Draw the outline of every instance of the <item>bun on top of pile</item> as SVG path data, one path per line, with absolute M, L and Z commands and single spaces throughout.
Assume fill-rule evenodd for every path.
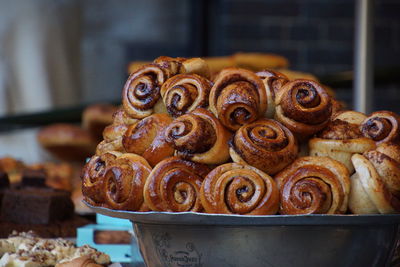
M 159 57 L 151 63 L 141 67 L 130 75 L 122 91 L 122 106 L 114 115 L 113 123 L 104 129 L 102 141 L 98 144 L 96 153 L 86 164 L 82 172 L 82 188 L 86 201 L 92 205 L 131 211 L 163 211 L 178 212 L 189 211 L 211 213 L 253 215 L 294 214 L 396 213 L 400 211 L 400 143 L 399 116 L 393 112 L 381 111 L 368 114 L 343 109 L 340 103 L 317 81 L 306 79 L 291 80 L 285 75 L 275 70 L 265 70 L 257 72 L 235 67 L 225 68 L 211 79 L 207 63 L 201 58 L 181 58 Z

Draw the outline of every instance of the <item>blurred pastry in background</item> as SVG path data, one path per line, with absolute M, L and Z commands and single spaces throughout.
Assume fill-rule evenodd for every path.
M 8 175 L 10 183 L 13 184 L 20 182 L 23 169 L 25 168 L 25 166 L 23 162 L 8 156 L 0 158 L 0 170 L 4 171 Z
M 46 174 L 46 185 L 55 189 L 60 189 L 68 191 L 72 191 L 72 183 L 74 175 L 74 171 L 72 166 L 67 163 L 57 163 L 48 162 L 44 163 L 40 163 L 29 165 L 29 168 L 35 170 L 44 170 Z
M 233 60 L 236 67 L 245 68 L 254 71 L 258 71 L 264 69 L 268 69 L 287 68 L 289 64 L 288 59 L 282 56 L 276 54 L 266 53 L 250 53 L 238 52 L 233 55 Z
M 96 104 L 88 106 L 83 112 L 82 115 L 82 128 L 88 131 L 95 138 L 98 143 L 103 139 L 102 134 L 105 127 L 113 123 L 113 115 L 119 108 L 115 106 L 110 104 Z
M 69 161 L 76 161 L 83 162 L 86 158 L 91 156 L 94 152 L 96 147 L 96 141 L 89 132 L 77 126 L 70 124 L 60 123 L 47 126 L 41 129 L 38 133 L 37 139 L 40 144 L 44 148 L 59 159 Z

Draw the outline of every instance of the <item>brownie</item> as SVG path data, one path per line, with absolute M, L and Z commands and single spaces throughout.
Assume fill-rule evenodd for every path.
M 24 187 L 46 187 L 46 174 L 44 170 L 38 169 L 40 170 L 29 169 L 25 169 L 22 174 L 22 179 L 21 186 Z
M 41 188 L 30 187 L 26 188 L 5 190 L 1 208 L 1 217 L 5 221 L 22 224 L 48 224 L 53 222 L 66 220 L 72 217 L 74 212 L 74 208 L 73 203 L 68 192 L 49 188 Z
M 0 208 L 2 204 L 3 194 L 4 196 L 4 191 L 10 187 L 9 177 L 8 176 L 6 172 L 4 172 L 0 171 Z

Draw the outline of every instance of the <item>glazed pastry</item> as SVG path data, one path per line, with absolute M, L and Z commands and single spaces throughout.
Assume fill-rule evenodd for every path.
M 105 153 L 113 151 L 117 151 L 122 153 L 126 151 L 125 150 L 122 143 L 122 138 L 121 138 L 116 139 L 116 140 L 108 142 L 105 140 L 102 141 L 97 145 L 96 150 L 96 155 L 101 155 Z
M 287 83 L 277 92 L 275 101 L 276 109 L 275 118 L 288 128 L 301 140 L 303 140 L 323 129 L 330 120 L 332 109 L 331 99 L 320 84 L 314 81 L 299 79 Z
M 122 97 L 122 101 L 124 110 L 131 118 L 141 119 L 151 115 L 152 113 L 156 113 L 162 111 L 162 104 L 160 92 L 161 85 L 167 80 L 169 76 L 163 68 L 156 64 L 149 64 L 141 67 L 135 72 L 131 74 L 124 86 Z
M 351 161 L 352 155 L 356 153 L 362 153 L 375 147 L 375 142 L 369 138 L 364 137 L 359 129 L 361 122 L 367 117 L 363 114 L 355 111 L 347 111 L 338 113 L 334 120 L 328 124 L 328 126 L 314 138 L 309 140 L 310 156 L 328 156 L 343 163 L 347 168 L 351 175 L 354 171 L 354 167 Z
M 123 135 L 124 135 L 130 125 L 138 122 L 138 120 L 131 117 L 125 113 L 123 109 L 119 109 L 113 116 L 113 123 L 105 128 L 103 132 L 103 136 L 104 140 L 98 144 L 96 150 L 96 154 L 99 155 L 109 151 L 115 151 L 126 152 L 122 144 Z
M 156 165 L 149 176 L 145 185 L 144 194 L 145 202 L 151 210 L 158 211 L 167 211 L 178 212 L 191 211 L 195 212 L 202 211 L 202 206 L 199 198 L 200 188 L 204 178 L 210 170 L 207 165 L 196 163 L 176 157 L 171 157 L 162 161 Z
M 148 210 L 144 204 L 143 193 L 143 189 L 147 178 L 151 171 L 151 167 L 143 157 L 130 153 L 126 153 L 119 156 L 107 166 L 103 178 L 102 187 L 101 189 L 104 193 L 105 198 L 104 202 L 106 207 L 117 210 L 140 211 Z
M 257 71 L 268 68 L 284 68 L 288 66 L 288 61 L 285 57 L 274 54 L 262 53 L 244 53 L 240 52 L 233 55 L 233 59 L 235 63 L 235 66 L 248 69 L 250 70 Z
M 165 131 L 167 127 L 173 120 L 166 114 L 154 114 L 130 126 L 125 133 L 122 140 L 123 146 L 126 152 L 137 154 L 145 158 L 151 166 L 154 166 L 163 159 L 173 155 L 174 149 L 165 141 Z
M 93 205 L 99 205 L 103 203 L 105 199 L 104 192 L 100 189 L 103 187 L 104 177 L 106 169 L 118 156 L 122 155 L 120 152 L 111 152 L 105 153 L 99 156 L 95 155 L 86 163 L 82 171 L 81 177 L 82 179 L 82 192 L 87 202 Z
M 207 63 L 203 59 L 199 58 L 183 58 L 179 57 L 177 58 L 173 58 L 166 56 L 161 56 L 156 59 L 152 62 L 162 67 L 169 77 L 179 74 L 184 74 L 182 73 L 191 74 L 197 74 L 206 78 L 210 78 L 210 72 Z
M 350 181 L 348 171 L 344 165 L 340 162 L 327 157 L 303 157 L 298 159 L 278 174 L 275 178 L 279 188 L 281 201 L 280 210 L 280 214 L 342 214 L 346 212 L 350 190 Z
M 231 134 L 219 121 L 211 112 L 205 109 L 199 108 L 188 114 L 179 117 L 172 122 L 167 128 L 165 132 L 165 139 L 170 145 L 176 149 L 176 155 L 196 162 L 208 164 L 220 164 L 226 162 L 229 158 L 229 151 L 228 142 L 231 136 Z
M 235 214 L 252 215 L 265 215 L 276 214 L 279 206 L 279 194 L 277 186 L 273 179 L 268 175 L 252 166 L 235 163 L 227 163 L 217 167 L 208 174 L 204 180 L 201 189 L 201 201 L 207 213 Z
M 102 140 L 102 134 L 105 127 L 109 125 L 113 122 L 113 114 L 117 111 L 117 107 L 109 104 L 95 104 L 89 106 L 83 111 L 82 118 L 82 127 L 88 131 L 98 141 Z
M 265 116 L 269 118 L 273 118 L 275 111 L 275 96 L 277 92 L 283 85 L 289 81 L 287 77 L 283 74 L 276 71 L 270 70 L 265 70 L 255 73 L 263 80 L 266 91 L 267 99 L 267 110 L 265 114 Z
M 37 138 L 39 143 L 47 150 L 58 158 L 63 160 L 72 161 L 82 161 L 94 153 L 96 146 L 96 141 L 89 132 L 77 126 L 70 124 L 58 123 L 60 124 L 55 124 L 44 127 L 38 132 Z
M 234 131 L 238 129 L 243 125 L 254 121 L 265 114 L 267 107 L 267 99 L 265 87 L 262 81 L 257 75 L 250 71 L 244 69 L 234 68 L 228 68 L 221 71 L 216 80 L 214 85 L 211 90 L 209 100 L 210 109 L 222 123 L 226 127 L 230 130 Z
M 208 102 L 209 94 L 212 84 L 210 81 L 203 77 L 195 74 L 181 74 L 173 77 L 169 79 L 165 82 L 161 88 L 161 95 L 163 99 L 164 103 L 169 114 L 173 117 L 177 117 L 192 111 L 197 108 L 204 108 L 208 107 Z
M 373 113 L 367 118 L 363 122 L 361 126 L 361 130 L 365 137 L 371 138 L 378 144 L 389 142 L 400 144 L 400 128 L 399 130 L 400 117 L 393 112 L 387 111 L 378 111 Z
M 349 202 L 349 207 L 352 212 L 357 214 L 392 213 L 396 213 L 400 212 L 400 146 L 393 144 L 383 143 L 374 150 L 370 150 L 362 155 L 356 154 L 352 156 L 352 161 L 355 167 L 356 172 L 351 177 L 351 190 Z
M 103 135 L 104 140 L 108 141 L 106 142 L 111 142 L 117 139 L 121 138 L 121 137 L 125 132 L 127 130 L 128 126 L 138 122 L 138 119 L 135 119 L 126 114 L 126 112 L 122 109 L 118 109 L 113 115 L 113 119 L 112 124 L 111 124 L 104 128 Z
M 238 130 L 236 132 L 230 145 L 230 155 L 234 162 L 251 165 L 270 175 L 274 175 L 288 165 L 294 161 L 298 153 L 298 147 L 296 139 L 290 131 L 284 126 L 275 120 L 263 118 L 249 124 L 244 125 Z

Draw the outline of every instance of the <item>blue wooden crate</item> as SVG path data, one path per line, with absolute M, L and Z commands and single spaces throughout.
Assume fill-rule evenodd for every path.
M 108 216 L 100 214 L 96 214 L 96 220 L 97 224 L 112 225 L 130 226 L 132 230 L 132 224 L 129 220 L 125 219 L 121 219 Z
M 94 236 L 96 231 L 132 231 L 132 225 L 127 226 L 121 225 L 109 225 L 91 224 L 83 227 L 78 228 L 77 233 L 77 246 L 81 246 L 86 244 L 97 249 L 98 250 L 107 254 L 111 257 L 111 262 L 130 263 L 142 263 L 143 261 L 136 243 L 134 237 L 132 238 L 133 240 L 131 244 L 96 244 L 94 241 Z

